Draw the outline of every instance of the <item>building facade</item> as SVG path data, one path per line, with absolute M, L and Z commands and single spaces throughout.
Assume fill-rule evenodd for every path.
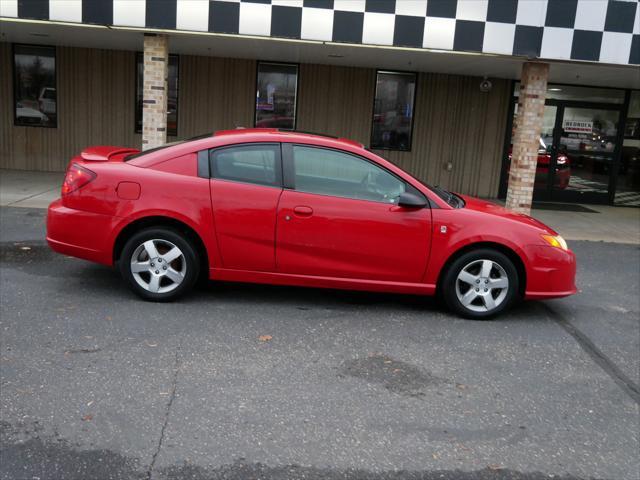
M 71 157 L 88 145 L 109 144 L 144 147 L 158 141 L 174 141 L 221 129 L 260 126 L 320 132 L 355 139 L 428 183 L 483 197 L 509 196 L 527 209 L 527 196 L 533 199 L 640 205 L 640 8 L 636 1 L 606 0 L 101 0 L 0 0 L 0 168 L 63 171 Z M 537 110 L 524 101 L 535 78 L 525 76 L 525 71 L 543 71 Z

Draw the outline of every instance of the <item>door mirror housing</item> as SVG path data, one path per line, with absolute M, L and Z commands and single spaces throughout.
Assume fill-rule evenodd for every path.
M 409 208 L 421 208 L 426 207 L 428 203 L 426 198 L 421 195 L 409 192 L 403 192 L 398 199 L 398 206 Z

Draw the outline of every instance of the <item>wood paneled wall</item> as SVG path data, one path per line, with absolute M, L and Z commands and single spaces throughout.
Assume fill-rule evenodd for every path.
M 478 89 L 482 78 L 428 73 L 420 73 L 418 77 L 412 147 L 410 152 L 380 150 L 376 152 L 409 172 L 418 178 L 434 185 L 438 184 L 459 192 L 486 197 L 497 197 L 509 99 L 509 80 L 494 80 L 491 92 L 483 93 Z M 375 81 L 375 70 L 371 69 L 317 65 L 301 65 L 298 107 L 298 129 L 322 132 L 354 139 L 368 146 L 370 141 Z M 445 168 L 449 162 L 453 165 L 450 171 Z
M 253 126 L 255 102 L 256 62 L 252 60 L 191 56 L 180 56 L 178 91 L 178 133 L 180 138 L 187 138 L 217 130 L 235 128 L 239 126 L 248 127 Z
M 482 78 L 440 74 L 426 73 L 419 75 L 417 89 L 412 147 L 411 152 L 384 151 L 378 152 L 418 178 L 434 185 L 440 185 L 457 192 L 484 197 L 496 197 L 498 193 L 501 164 L 510 92 L 509 81 L 492 79 L 493 89 L 485 94 L 478 89 Z M 449 172 L 446 167 L 449 162 L 453 166 Z
M 352 139 L 368 145 L 370 138 L 375 82 L 375 71 L 363 68 L 301 64 L 299 74 L 299 86 L 297 112 L 297 129 L 307 131 L 323 133 Z
M 57 97 L 57 128 L 14 126 L 12 63 L 12 49 L 10 44 L 2 43 L 0 47 L 0 167 L 7 168 L 53 171 L 64 170 L 70 158 L 89 145 L 104 144 L 127 145 L 140 145 L 140 135 L 134 134 L 135 52 L 60 47 L 56 49 Z
M 0 42 L 0 168 L 62 171 L 71 157 L 87 145 L 104 144 L 140 146 L 140 135 L 134 133 L 135 52 L 57 47 L 58 128 L 16 127 L 13 123 L 13 91 L 11 45 Z M 492 92 L 482 93 L 479 89 L 480 78 L 420 72 L 418 78 L 412 148 L 411 152 L 379 151 L 381 155 L 423 180 L 469 194 L 490 197 L 497 195 L 509 97 L 509 81 L 494 79 Z M 256 71 L 256 62 L 251 60 L 180 55 L 178 138 L 185 138 L 214 130 L 253 125 Z M 375 78 L 375 69 L 302 64 L 300 68 L 297 113 L 297 129 L 322 132 L 354 139 L 368 146 L 370 138 Z M 452 171 L 445 169 L 448 162 L 452 163 Z

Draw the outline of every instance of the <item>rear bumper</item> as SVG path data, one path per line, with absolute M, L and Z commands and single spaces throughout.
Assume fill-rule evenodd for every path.
M 111 216 L 99 214 L 68 208 L 62 205 L 62 200 L 58 199 L 49 205 L 47 219 L 47 232 L 46 239 L 50 247 L 58 253 L 80 258 L 109 266 L 113 264 L 110 241 L 114 220 Z
M 573 251 L 565 251 L 556 247 L 537 245 L 530 245 L 524 248 L 528 258 L 527 279 L 527 286 L 525 294 L 525 299 L 544 299 L 564 297 L 578 293 L 575 283 L 576 269 L 576 259 Z

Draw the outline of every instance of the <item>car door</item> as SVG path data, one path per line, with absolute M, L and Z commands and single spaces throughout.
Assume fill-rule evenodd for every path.
M 210 150 L 210 189 L 215 231 L 218 248 L 222 259 L 221 268 L 262 271 L 275 271 L 275 229 L 278 200 L 282 192 L 282 176 L 280 144 L 275 143 L 265 144 L 242 144 Z
M 405 208 L 397 205 L 398 196 L 406 190 L 419 194 L 416 189 L 388 171 L 368 160 L 344 151 L 305 145 L 283 144 L 286 185 L 278 206 L 276 250 L 277 271 L 282 273 L 399 282 L 420 282 L 426 268 L 431 240 L 431 213 L 429 208 Z

